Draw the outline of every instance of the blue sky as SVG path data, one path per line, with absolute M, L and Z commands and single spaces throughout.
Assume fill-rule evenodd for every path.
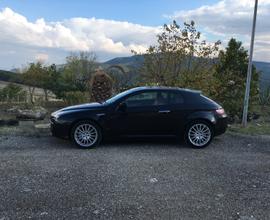
M 61 64 L 65 62 L 65 57 L 72 52 L 87 51 L 96 53 L 99 61 L 104 61 L 115 57 L 131 55 L 131 49 L 142 53 L 151 45 L 155 44 L 157 35 L 161 30 L 163 24 L 176 20 L 180 26 L 186 21 L 195 20 L 198 29 L 202 34 L 203 39 L 210 43 L 220 40 L 222 41 L 221 49 L 225 48 L 229 39 L 233 37 L 243 42 L 245 49 L 249 48 L 252 19 L 254 4 L 254 0 L 187 0 L 118 0 L 62 0 L 0 0 L 0 69 L 9 69 L 26 66 L 29 62 L 41 61 L 47 64 L 55 63 Z M 260 0 L 259 4 L 254 53 L 254 60 L 270 62 L 270 0 Z
M 183 0 L 61 0 L 8 0 L 0 0 L 0 8 L 10 7 L 16 12 L 25 16 L 32 22 L 41 17 L 48 21 L 54 21 L 74 17 L 94 17 L 98 18 L 132 22 L 133 23 L 148 25 L 161 25 L 168 20 L 162 16 L 165 14 L 171 14 L 176 11 L 192 9 L 207 4 L 211 4 L 217 2 L 216 0 L 191 0 L 187 1 Z

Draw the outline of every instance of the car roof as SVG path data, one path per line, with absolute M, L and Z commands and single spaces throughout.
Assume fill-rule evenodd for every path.
M 130 89 L 131 92 L 142 91 L 160 90 L 162 91 L 166 90 L 167 91 L 178 91 L 190 93 L 201 93 L 201 91 L 197 90 L 188 89 L 184 88 L 174 87 L 158 86 L 145 86 L 141 87 L 137 87 Z

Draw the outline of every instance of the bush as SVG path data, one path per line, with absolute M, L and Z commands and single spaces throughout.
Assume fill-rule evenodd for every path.
M 71 105 L 84 103 L 88 102 L 89 98 L 87 94 L 87 93 L 82 92 L 78 91 L 71 91 L 69 92 L 65 92 L 64 95 L 64 101 L 67 105 Z
M 27 95 L 26 91 L 24 91 L 22 87 L 18 85 L 11 83 L 10 83 L 2 89 L 0 89 L 0 101 L 3 102 L 15 102 L 26 101 Z
M 103 71 L 98 71 L 98 72 L 94 74 L 91 83 L 91 100 L 97 102 L 102 102 L 111 97 L 112 95 L 113 80 L 112 80 L 110 76 Z

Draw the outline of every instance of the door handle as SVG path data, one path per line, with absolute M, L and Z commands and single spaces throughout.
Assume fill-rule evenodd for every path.
M 158 113 L 170 113 L 170 110 L 159 110 Z

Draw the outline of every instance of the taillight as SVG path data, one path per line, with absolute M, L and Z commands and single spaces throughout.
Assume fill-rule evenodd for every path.
M 225 112 L 226 111 L 222 108 L 218 108 L 220 109 L 216 109 L 216 113 L 220 115 L 223 115 Z

